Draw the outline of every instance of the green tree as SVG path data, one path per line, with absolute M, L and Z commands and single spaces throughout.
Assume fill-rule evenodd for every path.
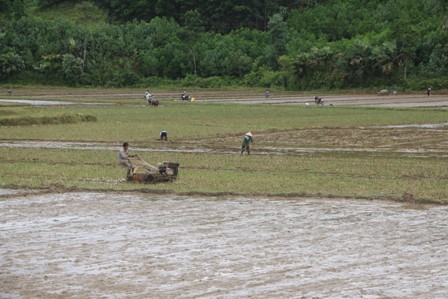
M 205 31 L 204 24 L 201 14 L 197 9 L 193 10 L 189 10 L 184 14 L 182 18 L 183 26 L 188 30 L 192 32 L 199 33 L 203 32 Z
M 288 28 L 286 23 L 283 19 L 282 15 L 277 13 L 273 15 L 273 16 L 269 18 L 268 26 L 271 42 L 273 46 L 276 51 L 275 54 L 277 57 L 286 54 L 286 45 L 288 38 Z
M 0 65 L 2 73 L 6 76 L 8 76 L 25 68 L 25 64 L 24 61 L 20 55 L 12 51 L 8 51 L 8 52 L 1 54 L 0 55 Z
M 443 48 L 441 44 L 437 44 L 434 49 L 429 58 L 429 61 L 425 68 L 425 73 L 429 76 L 435 77 L 438 76 L 448 76 L 448 59 L 443 50 Z
M 62 71 L 64 75 L 66 82 L 70 85 L 76 85 L 80 80 L 81 76 L 83 72 L 83 63 L 82 59 L 71 54 L 64 54 L 62 57 Z
M 38 0 L 38 3 L 40 7 L 46 8 L 50 8 L 50 7 L 58 5 L 67 1 L 63 0 Z M 80 0 L 75 0 L 71 2 L 76 2 Z
M 5 23 L 9 20 L 16 20 L 26 15 L 25 9 L 25 5 L 23 0 L 0 0 L 0 25 L 4 24 Z

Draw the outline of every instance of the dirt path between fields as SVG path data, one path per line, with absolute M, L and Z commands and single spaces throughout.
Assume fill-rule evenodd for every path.
M 446 206 L 407 206 L 399 203 L 343 200 L 242 198 L 238 197 L 218 198 L 144 194 L 86 193 L 39 194 L 10 190 L 0 190 L 0 298 L 330 298 L 446 298 L 448 294 L 448 223 Z

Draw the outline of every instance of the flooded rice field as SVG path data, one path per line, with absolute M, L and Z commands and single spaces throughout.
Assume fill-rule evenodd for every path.
M 389 202 L 319 199 L 281 199 L 230 197 L 197 197 L 132 193 L 78 193 L 46 194 L 24 191 L 0 190 L 0 298 L 330 298 L 448 298 L 448 206 L 412 206 Z
M 443 139 L 447 136 L 446 123 L 442 124 L 412 125 L 377 127 L 373 133 L 386 129 L 390 130 L 381 135 L 372 137 L 372 133 L 366 128 L 339 130 L 339 135 L 335 139 L 336 133 L 328 134 L 329 129 L 311 129 L 291 131 L 286 134 L 282 132 L 256 135 L 259 139 L 267 142 L 253 147 L 252 155 L 274 155 L 289 156 L 316 153 L 341 152 L 396 153 L 414 157 L 418 154 L 420 158 L 429 156 L 444 158 L 448 157 L 447 142 Z M 221 144 L 216 145 L 212 142 L 205 147 L 203 141 L 188 141 L 163 143 L 157 142 L 151 143 L 145 147 L 133 147 L 132 152 L 194 153 L 239 154 L 241 148 L 232 146 L 240 141 L 233 136 L 221 137 L 218 141 L 227 141 L 232 147 Z M 15 148 L 21 148 L 95 150 L 118 151 L 121 145 L 102 142 L 43 141 L 27 140 L 0 140 L 0 147 Z M 410 147 L 409 140 L 419 140 L 419 148 Z M 425 129 L 420 131 L 405 131 L 406 128 L 416 128 Z M 398 130 L 401 138 L 389 138 Z M 289 147 L 270 146 L 281 142 Z M 297 142 L 302 142 L 301 146 L 297 147 Z M 360 138 L 360 131 L 364 137 Z M 430 132 L 427 129 L 435 129 Z M 409 141 L 404 144 L 403 140 Z
M 434 94 L 429 97 L 424 92 L 420 94 L 403 94 L 392 96 L 379 96 L 376 94 L 350 94 L 328 95 L 323 95 L 324 106 L 354 106 L 377 107 L 417 108 L 436 107 L 445 110 L 448 105 L 448 96 L 445 94 Z M 26 90 L 14 94 L 28 98 L 26 99 L 17 98 L 0 99 L 0 102 L 7 103 L 12 103 L 37 106 L 58 105 L 114 105 L 113 101 L 119 99 L 141 99 L 143 95 L 140 93 L 118 93 L 105 90 L 88 92 L 85 94 L 78 90 L 75 94 L 62 93 L 54 94 L 55 91 L 49 90 L 44 94 L 34 94 Z M 251 91 L 225 92 L 216 92 L 198 91 L 195 95 L 197 102 L 210 103 L 226 103 L 279 105 L 314 105 L 314 95 L 310 96 L 305 96 L 300 94 L 288 93 L 271 93 L 271 97 L 267 98 L 263 94 L 255 94 Z M 173 92 L 163 92 L 156 95 L 157 99 L 165 101 L 175 101 L 179 100 L 179 94 Z M 77 101 L 78 99 L 87 97 L 96 98 L 111 101 L 108 103 L 97 103 Z

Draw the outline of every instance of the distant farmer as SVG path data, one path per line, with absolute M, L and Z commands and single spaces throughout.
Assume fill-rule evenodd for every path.
M 148 100 L 152 97 L 152 94 L 148 91 L 150 90 L 146 90 L 145 95 L 144 93 L 144 97 L 147 101 Z
M 427 88 L 427 96 L 430 96 L 431 94 L 431 88 Z
M 266 89 L 265 92 L 265 97 L 268 98 L 269 98 L 270 94 L 270 93 L 269 89 Z
M 188 101 L 189 99 L 189 95 L 185 92 L 187 91 L 183 91 L 183 93 L 181 95 L 181 100 L 184 101 Z
M 252 136 L 251 132 L 249 132 L 244 135 L 242 143 L 241 155 L 243 155 L 243 154 L 246 149 L 248 156 L 250 153 L 250 143 L 253 142 Z
M 165 129 L 161 131 L 160 134 L 160 140 L 163 141 L 163 140 L 167 141 L 167 132 Z
M 382 96 L 389 95 L 389 91 L 386 89 L 381 90 L 378 94 L 380 96 Z
M 7 92 L 9 96 L 12 95 L 13 91 L 11 87 L 9 87 Z
M 129 160 L 130 157 L 134 157 L 137 155 L 130 155 L 128 152 L 129 145 L 128 142 L 124 142 L 123 145 L 118 154 L 118 157 L 120 165 L 127 168 L 127 176 L 128 176 L 133 173 L 133 168 L 131 163 Z

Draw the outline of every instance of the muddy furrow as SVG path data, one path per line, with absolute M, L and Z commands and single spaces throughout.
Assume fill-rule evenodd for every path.
M 444 157 L 448 157 L 448 148 L 416 148 L 418 149 L 408 148 L 378 147 L 365 147 L 361 148 L 345 147 L 303 147 L 299 148 L 291 147 L 254 147 L 251 153 L 255 155 L 298 155 L 318 153 L 341 152 L 357 152 L 380 153 L 394 153 L 410 155 L 425 155 Z M 0 147 L 17 148 L 41 148 L 64 149 L 89 150 L 109 150 L 118 151 L 120 147 L 117 145 L 109 145 L 102 143 L 97 144 L 90 142 L 86 142 L 42 141 L 0 141 Z M 224 154 L 239 154 L 240 148 L 212 147 L 205 147 L 183 146 L 178 147 L 157 145 L 151 148 L 133 147 L 132 150 L 136 152 L 154 152 L 177 153 L 201 153 Z

